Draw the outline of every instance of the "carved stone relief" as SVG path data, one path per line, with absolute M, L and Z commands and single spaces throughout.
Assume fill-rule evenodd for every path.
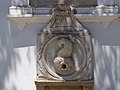
M 93 75 L 92 62 L 93 61 L 92 56 L 92 47 L 91 36 L 88 31 L 89 30 L 84 29 L 74 16 L 74 13 L 77 11 L 70 6 L 66 4 L 62 4 L 62 8 L 60 3 L 58 6 L 58 7 L 51 10 L 52 12 L 53 17 L 44 29 L 40 31 L 37 38 L 38 42 L 37 47 L 38 49 L 37 54 L 38 52 L 37 67 L 37 79 L 43 81 L 82 81 L 91 80 L 93 79 Z

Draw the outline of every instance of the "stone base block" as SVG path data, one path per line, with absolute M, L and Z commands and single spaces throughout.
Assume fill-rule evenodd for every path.
M 93 90 L 93 81 L 89 81 L 79 82 L 45 82 L 35 81 L 36 86 L 37 90 Z

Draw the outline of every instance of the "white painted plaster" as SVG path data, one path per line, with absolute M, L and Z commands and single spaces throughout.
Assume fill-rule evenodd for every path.
M 0 0 L 0 90 L 36 90 L 35 86 L 34 81 L 36 77 L 36 56 L 35 52 L 36 48 L 36 36 L 39 31 L 46 25 L 44 24 L 39 24 L 41 23 L 35 24 L 31 24 L 27 25 L 24 29 L 24 31 L 19 30 L 19 29 L 15 23 L 16 22 L 11 22 L 10 28 L 9 29 L 9 25 L 7 17 L 6 17 L 8 13 L 8 8 L 10 5 L 11 0 Z M 95 90 L 119 90 L 120 88 L 120 38 L 120 20 L 116 19 L 111 23 L 107 29 L 105 29 L 104 24 L 104 22 L 94 22 L 90 23 L 85 22 L 81 24 L 86 28 L 87 29 L 88 29 L 91 34 L 93 39 L 94 57 L 94 65 L 95 63 L 94 70 L 94 86 Z

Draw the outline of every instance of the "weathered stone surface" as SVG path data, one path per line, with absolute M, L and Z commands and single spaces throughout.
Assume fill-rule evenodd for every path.
M 93 90 L 93 81 L 89 81 L 77 82 L 42 82 L 36 81 L 35 83 L 37 87 L 37 90 Z
M 50 37 L 52 38 L 46 40 L 44 43 L 40 42 L 41 44 L 38 51 L 41 54 L 37 55 L 39 56 L 38 61 L 38 78 L 44 77 L 45 79 L 50 78 L 56 80 L 76 80 L 76 79 L 80 80 L 92 79 L 92 66 L 91 68 L 92 60 L 92 50 L 90 36 L 87 35 L 86 37 L 84 34 L 84 36 L 80 38 L 79 33 L 75 35 L 73 33 L 69 33 L 72 35 L 63 35 L 59 34 L 55 35 L 53 34 L 52 36 L 50 33 Z M 38 40 L 39 38 L 41 40 L 42 38 L 47 39 L 45 38 L 49 37 L 49 33 L 48 35 L 38 36 Z M 69 43 L 68 41 L 66 42 L 62 41 L 63 40 L 63 37 L 65 40 L 69 40 Z M 70 40 L 70 38 L 74 39 L 74 41 Z M 61 43 L 62 46 L 59 45 L 60 43 L 61 40 L 62 42 Z M 81 33 L 83 33 L 82 31 Z
M 38 47 L 37 45 L 38 49 L 37 70 L 37 80 L 41 82 L 37 82 L 37 83 L 52 82 L 65 82 L 64 84 L 62 85 L 66 84 L 66 82 L 72 82 L 73 83 L 78 82 L 80 83 L 84 81 L 88 81 L 88 82 L 93 80 L 93 73 L 92 60 L 93 62 L 92 55 L 92 47 L 91 36 L 88 31 L 84 28 L 82 26 L 77 20 L 74 16 L 73 8 L 70 6 L 66 4 L 59 4 L 57 8 L 52 9 L 53 18 L 50 21 L 46 27 L 42 30 L 40 32 L 38 35 Z M 75 87 L 71 87 L 67 84 L 66 86 L 62 87 L 57 87 L 53 85 L 50 88 L 49 86 L 49 90 L 60 90 L 58 89 L 67 90 L 75 90 L 88 90 L 86 89 L 82 89 L 84 88 L 81 84 Z M 46 87 L 49 85 L 44 86 Z M 47 88 L 46 89 L 43 90 L 47 90 Z

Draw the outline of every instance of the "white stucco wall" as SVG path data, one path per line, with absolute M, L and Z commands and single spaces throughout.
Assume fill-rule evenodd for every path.
M 36 74 L 36 63 L 35 48 L 35 44 L 34 42 L 34 46 L 32 42 L 32 45 L 31 42 L 27 44 L 26 43 L 27 41 L 31 41 L 35 42 L 35 37 L 35 35 L 33 35 L 31 36 L 30 31 L 29 34 L 28 34 L 24 32 L 18 33 L 12 33 L 10 29 L 7 17 L 8 12 L 8 8 L 10 5 L 10 0 L 0 0 L 0 90 L 35 90 L 35 86 L 34 82 Z M 14 38 L 16 38 L 15 41 L 19 41 L 13 44 Z M 20 43 L 24 44 L 24 42 L 27 45 L 19 45 Z M 22 37 L 22 34 L 24 34 L 24 37 Z M 29 37 L 32 37 L 31 38 L 27 38 L 27 36 Z M 32 36 L 34 36 L 34 38 L 34 39 L 30 39 L 33 38 Z M 20 38 L 18 40 L 17 36 L 18 37 Z M 34 34 L 34 32 L 32 33 Z M 13 35 L 13 39 L 12 37 Z M 16 29 L 17 31 L 17 28 Z
M 84 25 L 91 33 L 93 38 L 94 38 L 93 42 L 94 56 L 95 65 L 94 68 L 94 84 L 95 90 L 120 90 L 120 68 L 119 70 L 120 66 L 120 37 L 119 33 L 120 35 L 120 22 L 119 20 L 115 20 L 107 30 L 106 31 L 103 25 L 105 23 L 85 23 Z
M 14 22 L 9 23 L 7 18 L 6 16 L 8 13 L 8 8 L 10 5 L 11 0 L 1 0 L 0 3 L 0 53 L 0 90 L 36 90 L 34 82 L 36 75 L 36 35 L 39 31 L 45 24 L 37 24 L 27 25 L 27 27 L 25 27 L 24 31 L 21 31 Z M 93 39 L 94 57 L 94 63 L 95 61 L 94 70 L 94 83 L 95 90 L 120 90 L 120 41 L 120 20 L 116 19 L 109 26 L 106 31 L 104 25 L 106 24 L 101 22 L 99 23 L 82 23 L 82 24 L 85 28 L 89 30 L 89 31 L 92 35 Z M 116 2 L 120 3 L 119 0 Z

